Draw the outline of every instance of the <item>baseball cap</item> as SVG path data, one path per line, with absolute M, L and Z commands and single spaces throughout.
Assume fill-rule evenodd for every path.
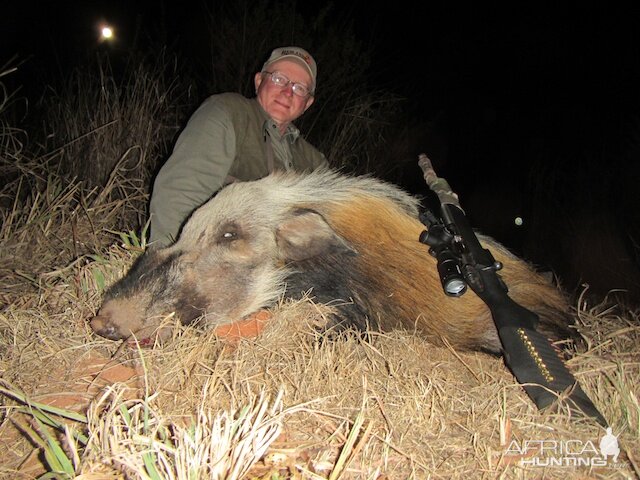
M 311 55 L 305 50 L 299 47 L 293 46 L 288 47 L 282 47 L 274 49 L 262 68 L 263 72 L 271 64 L 284 59 L 295 61 L 306 68 L 310 74 L 312 81 L 312 89 L 315 89 L 317 74 L 317 66 L 315 61 Z

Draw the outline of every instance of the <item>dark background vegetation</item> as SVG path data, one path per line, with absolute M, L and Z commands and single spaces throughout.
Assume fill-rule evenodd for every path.
M 319 84 L 316 103 L 298 124 L 309 139 L 328 155 L 333 165 L 350 172 L 375 174 L 420 195 L 427 194 L 416 162 L 418 153 L 426 152 L 459 194 L 472 223 L 542 268 L 554 271 L 568 291 L 579 292 L 584 282 L 599 296 L 617 287 L 629 291 L 628 299 L 640 299 L 640 205 L 637 185 L 640 178 L 640 37 L 637 14 L 618 6 L 544 6 L 492 7 L 444 2 L 416 6 L 407 2 L 390 2 L 384 7 L 362 2 L 318 3 L 289 1 L 201 1 L 185 2 L 23 2 L 3 6 L 0 66 L 7 61 L 1 80 L 12 96 L 2 110 L 4 123 L 20 129 L 20 150 L 56 174 L 81 180 L 86 188 L 102 187 L 118 178 L 117 196 L 148 190 L 152 177 L 170 151 L 174 137 L 195 107 L 209 94 L 230 90 L 252 95 L 252 76 L 275 46 L 298 44 L 312 51 L 319 64 Z M 97 42 L 97 25 L 106 20 L 116 27 L 116 41 L 110 44 Z M 15 155 L 2 158 L 2 177 L 7 182 L 20 173 Z M 131 218 L 124 216 L 118 228 L 134 228 L 144 222 L 143 212 Z M 516 215 L 525 219 L 521 228 L 514 225 Z

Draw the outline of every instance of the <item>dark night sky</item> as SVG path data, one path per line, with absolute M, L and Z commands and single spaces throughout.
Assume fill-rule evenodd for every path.
M 476 105 L 483 102 L 503 106 L 516 106 L 532 110 L 561 105 L 578 106 L 591 105 L 594 109 L 626 109 L 637 106 L 637 87 L 640 76 L 640 17 L 629 9 L 615 6 L 585 7 L 557 6 L 545 8 L 538 2 L 529 6 L 492 7 L 475 2 L 467 4 L 444 2 L 423 3 L 418 13 L 415 2 L 401 1 L 380 3 L 357 1 L 335 6 L 336 15 L 353 17 L 357 33 L 367 45 L 373 45 L 377 52 L 373 74 L 431 111 L 450 106 Z M 120 32 L 122 45 L 131 44 L 137 21 L 144 29 L 155 33 L 166 31 L 170 36 L 193 42 L 191 24 L 201 18 L 200 1 L 163 2 L 105 1 L 46 1 L 5 3 L 1 24 L 0 63 L 14 53 L 37 55 L 32 61 L 41 65 L 44 61 L 58 70 L 75 61 L 95 38 L 97 24 L 102 18 L 113 22 Z M 313 2 L 300 2 L 300 7 L 314 13 Z
M 546 9 L 538 3 L 529 6 L 493 7 L 472 3 L 468 5 L 446 2 L 421 5 L 419 14 L 414 3 L 402 1 L 380 3 L 355 1 L 335 8 L 337 14 L 353 18 L 358 35 L 368 44 L 373 44 L 378 51 L 376 68 L 400 79 L 414 82 L 411 94 L 426 97 L 432 102 L 446 101 L 463 94 L 496 96 L 505 102 L 526 101 L 531 103 L 588 100 L 600 95 L 620 103 L 634 89 L 638 75 L 640 30 L 637 26 L 640 16 L 627 7 L 584 7 L 556 6 Z M 189 25 L 201 17 L 200 1 L 163 2 L 107 1 L 46 1 L 5 3 L 1 22 L 3 58 L 12 53 L 38 53 L 37 61 L 47 60 L 64 62 L 81 53 L 95 36 L 95 25 L 103 18 L 115 23 L 124 43 L 130 42 L 138 20 L 147 31 L 165 31 L 189 40 Z M 313 12 L 312 2 L 300 2 L 301 8 Z
M 629 206 L 640 207 L 636 184 L 640 181 L 640 27 L 640 17 L 631 7 L 611 2 L 587 8 L 584 4 L 559 5 L 563 2 L 492 6 L 476 2 L 422 2 L 418 12 L 418 2 L 401 1 L 378 3 L 359 1 L 338 3 L 335 14 L 352 18 L 359 38 L 377 51 L 370 78 L 406 97 L 415 125 L 439 117 L 445 132 L 447 161 L 443 172 L 483 211 L 469 208 L 475 222 L 497 236 L 483 214 L 505 200 L 498 195 L 487 200 L 486 190 L 518 190 L 518 176 L 535 160 L 544 157 L 543 168 L 556 168 L 576 199 L 573 205 L 589 203 L 600 192 L 601 204 L 614 200 L 602 213 L 613 222 L 618 232 L 640 235 L 640 215 Z M 25 2 L 3 5 L 0 23 L 0 65 L 14 54 L 35 54 L 24 71 L 35 77 L 54 75 L 81 56 L 95 36 L 95 27 L 102 18 L 115 23 L 124 44 L 130 43 L 137 23 L 150 32 L 165 32 L 187 42 L 194 42 L 191 25 L 198 21 L 198 9 L 190 7 L 202 2 L 143 2 L 113 1 Z M 543 244 L 537 236 L 535 241 L 548 251 L 552 247 L 563 259 L 576 254 L 576 245 Z M 299 1 L 299 8 L 313 14 L 316 3 Z M 576 238 L 584 233 L 550 233 L 548 237 Z M 567 215 L 581 222 L 585 212 L 573 211 Z M 612 247 L 605 243 L 601 248 L 607 256 Z M 609 193 L 603 191 L 602 178 L 608 182 Z M 533 249 L 529 255 L 539 261 Z M 49 70 L 38 70 L 45 63 Z

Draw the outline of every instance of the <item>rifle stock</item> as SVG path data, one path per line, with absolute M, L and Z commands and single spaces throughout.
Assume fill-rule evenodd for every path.
M 450 261 L 452 254 L 459 257 L 459 275 L 489 308 L 502 344 L 505 363 L 537 407 L 542 410 L 557 404 L 561 398 L 571 411 L 592 417 L 605 428 L 608 423 L 580 386 L 549 341 L 535 329 L 540 321 L 537 315 L 509 298 L 507 289 L 497 272 L 502 266 L 494 260 L 490 251 L 483 248 L 468 221 L 456 195 L 445 180 L 437 176 L 427 156 L 422 154 L 418 160 L 428 186 L 440 198 L 443 229 L 447 232 L 434 239 L 425 231 L 419 241 L 436 247 Z M 441 278 L 446 294 L 459 297 L 465 290 L 457 288 L 454 292 L 448 292 L 441 271 Z

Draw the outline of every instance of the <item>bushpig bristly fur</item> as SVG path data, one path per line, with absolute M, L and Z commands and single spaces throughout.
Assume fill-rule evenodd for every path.
M 256 181 L 230 184 L 192 214 L 174 245 L 160 249 L 149 248 L 133 266 L 127 275 L 108 291 L 98 314 L 90 323 L 97 333 L 110 339 L 143 338 L 161 334 L 157 329 L 164 317 L 174 311 L 185 325 L 197 321 L 209 327 L 236 321 L 262 308 L 272 306 L 281 298 L 299 298 L 307 291 L 318 302 L 334 305 L 333 322 L 364 329 L 372 327 L 386 331 L 397 328 L 416 330 L 437 345 L 447 341 L 456 348 L 500 351 L 500 343 L 489 310 L 471 290 L 460 298 L 446 297 L 442 290 L 434 259 L 418 238 L 425 228 L 418 219 L 419 201 L 395 186 L 371 177 L 351 177 L 328 169 L 309 174 L 277 173 Z M 570 336 L 568 306 L 562 293 L 524 262 L 492 239 L 480 235 L 482 242 L 504 266 L 501 273 L 514 300 L 540 316 L 540 330 L 553 340 Z

